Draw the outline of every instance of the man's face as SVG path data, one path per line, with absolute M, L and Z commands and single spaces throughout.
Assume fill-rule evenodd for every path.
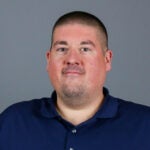
M 99 30 L 91 26 L 79 24 L 75 23 L 76 24 L 68 24 L 57 26 L 54 32 L 51 50 L 47 52 L 47 70 L 52 84 L 58 96 L 62 97 L 66 96 L 67 97 L 73 97 L 97 95 L 97 94 L 102 92 L 102 90 L 105 80 L 106 76 L 106 72 L 111 69 L 111 60 L 112 54 L 110 50 L 107 50 L 104 55 L 102 44 L 103 45 L 102 41 L 102 37 L 99 32 Z

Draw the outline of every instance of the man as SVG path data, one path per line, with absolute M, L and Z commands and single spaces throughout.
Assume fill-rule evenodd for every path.
M 58 19 L 53 28 L 51 46 L 50 50 L 46 53 L 47 65 L 47 70 L 52 84 L 55 90 L 50 98 L 43 98 L 38 100 L 34 100 L 26 102 L 22 102 L 11 106 L 2 113 L 0 117 L 0 150 L 26 150 L 28 149 L 37 150 L 94 150 L 98 149 L 107 150 L 113 149 L 118 150 L 150 150 L 150 107 L 139 105 L 110 96 L 108 90 L 104 88 L 104 84 L 107 72 L 111 69 L 112 52 L 108 47 L 108 37 L 106 29 L 103 23 L 96 17 L 91 14 L 84 12 L 75 11 L 64 15 Z

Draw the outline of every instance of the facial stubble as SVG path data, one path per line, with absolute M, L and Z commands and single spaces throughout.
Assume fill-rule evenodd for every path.
M 83 99 L 85 99 L 82 97 L 85 97 L 86 90 L 84 85 L 81 83 L 73 83 L 75 84 L 69 83 L 63 83 L 61 86 L 61 92 L 62 90 L 61 98 L 66 105 L 73 107 L 82 106 L 84 103 Z M 72 82 L 76 82 L 74 81 L 69 81 Z

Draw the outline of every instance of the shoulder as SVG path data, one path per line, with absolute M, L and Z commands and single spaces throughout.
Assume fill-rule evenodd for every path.
M 145 105 L 136 103 L 131 101 L 124 100 L 119 98 L 117 98 L 118 103 L 120 108 L 127 110 L 125 111 L 130 111 L 143 112 L 150 113 L 150 107 Z
M 130 118 L 132 121 L 132 119 L 134 120 L 138 119 L 136 120 L 144 120 L 149 122 L 150 124 L 150 107 L 145 105 L 139 104 L 129 101 L 120 99 L 121 98 L 115 98 L 118 102 L 118 111 L 119 115 L 123 116 L 127 118 Z
M 5 109 L 0 115 L 0 123 L 1 123 L 5 120 L 12 120 L 16 118 L 19 118 L 21 115 L 21 117 L 25 117 L 31 115 L 31 116 L 39 110 L 42 104 L 43 103 L 49 100 L 49 98 L 39 98 L 41 99 L 36 99 L 20 102 L 14 104 Z

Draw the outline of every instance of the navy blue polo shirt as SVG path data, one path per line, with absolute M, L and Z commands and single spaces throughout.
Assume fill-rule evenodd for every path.
M 129 102 L 110 96 L 107 90 L 104 89 L 105 98 L 103 104 L 96 114 L 90 119 L 76 126 L 75 126 L 60 117 L 55 108 L 56 95 L 57 94 L 53 93 L 51 98 L 45 98 L 28 101 L 15 104 L 6 109 L 0 116 L 0 150 L 150 150 L 150 107 L 144 106 L 130 102 Z

